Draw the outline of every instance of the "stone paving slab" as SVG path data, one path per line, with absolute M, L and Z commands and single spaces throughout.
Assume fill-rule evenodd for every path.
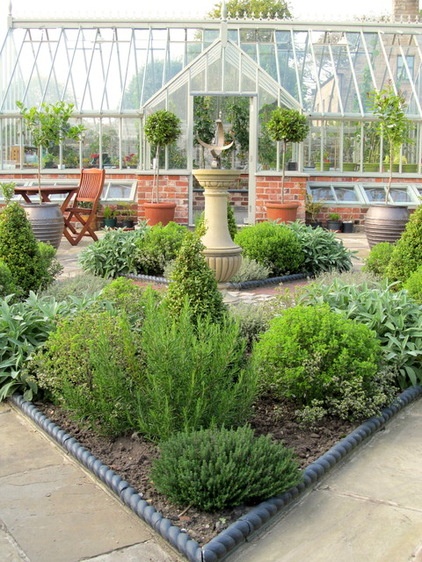
M 168 546 L 145 524 L 98 483 L 69 456 L 53 443 L 29 421 L 7 404 L 1 402 L 0 407 L 0 558 L 1 562 L 28 560 L 32 562 L 74 562 L 82 560 L 98 559 L 105 562 L 129 562 L 133 560 L 146 561 L 179 562 L 181 558 Z
M 229 562 L 422 562 L 422 398 L 413 404 L 406 407 L 364 446 L 357 449 L 353 456 L 329 473 L 324 480 L 260 534 L 229 557 Z

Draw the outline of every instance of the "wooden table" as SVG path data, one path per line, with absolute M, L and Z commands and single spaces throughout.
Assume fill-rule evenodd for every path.
M 64 195 L 66 196 L 61 205 L 62 212 L 68 205 L 74 194 L 76 194 L 78 190 L 78 186 L 41 186 L 39 190 L 38 186 L 33 185 L 31 186 L 17 186 L 13 189 L 16 195 L 21 195 L 26 203 L 33 203 L 32 197 L 37 197 L 39 201 L 39 193 L 41 193 L 42 202 L 51 202 L 51 196 L 56 195 Z

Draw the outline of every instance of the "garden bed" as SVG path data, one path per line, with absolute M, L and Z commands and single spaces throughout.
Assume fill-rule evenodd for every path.
M 99 436 L 87 429 L 83 429 L 70 419 L 66 412 L 51 404 L 36 403 L 36 407 L 50 419 L 76 439 L 102 462 L 121 476 L 164 516 L 182 529 L 186 529 L 190 536 L 201 545 L 205 544 L 243 515 L 248 512 L 251 506 L 244 505 L 231 509 L 211 514 L 203 512 L 191 507 L 173 505 L 165 496 L 157 492 L 149 477 L 149 473 L 152 461 L 158 456 L 158 447 L 136 434 L 114 440 Z M 294 450 L 302 469 L 316 460 L 336 443 L 348 434 L 358 425 L 333 418 L 327 419 L 317 427 L 306 429 L 295 420 L 295 407 L 289 402 L 274 403 L 274 401 L 262 399 L 255 406 L 251 425 L 257 435 L 271 434 L 275 440 L 283 443 Z
M 158 454 L 155 446 L 135 435 L 113 440 L 96 436 L 92 431 L 81 429 L 60 409 L 45 403 L 32 404 L 24 401 L 20 396 L 14 395 L 11 400 L 60 445 L 69 452 L 112 490 L 129 507 L 191 561 L 213 562 L 224 559 L 236 547 L 257 531 L 274 515 L 318 480 L 357 446 L 380 429 L 405 406 L 421 396 L 422 386 L 409 388 L 396 398 L 392 405 L 384 409 L 378 417 L 371 418 L 355 428 L 353 424 L 333 419 L 326 419 L 323 424 L 311 430 L 304 429 L 293 420 L 294 408 L 287 402 L 277 404 L 263 400 L 257 403 L 252 421 L 256 433 L 273 433 L 274 439 L 279 440 L 295 450 L 304 471 L 303 483 L 280 495 L 255 506 L 242 505 L 234 509 L 211 514 L 204 513 L 190 507 L 185 508 L 171 504 L 161 495 L 157 493 L 148 475 L 151 462 Z

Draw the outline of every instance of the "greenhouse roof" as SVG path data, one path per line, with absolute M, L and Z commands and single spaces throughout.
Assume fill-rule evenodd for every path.
M 7 116 L 18 115 L 16 101 L 21 100 L 28 106 L 62 99 L 75 104 L 76 114 L 81 116 L 100 115 L 116 116 L 136 114 L 174 85 L 189 80 L 191 92 L 221 94 L 258 95 L 258 86 L 278 99 L 282 105 L 301 108 L 306 114 L 327 119 L 348 118 L 358 119 L 371 116 L 368 92 L 391 83 L 406 96 L 408 117 L 415 119 L 422 118 L 421 97 L 422 26 L 418 23 L 376 21 L 340 23 L 309 23 L 290 20 L 278 20 L 231 18 L 225 20 L 201 19 L 161 21 L 151 19 L 143 21 L 115 20 L 78 21 L 74 19 L 47 21 L 12 19 L 0 53 L 1 76 L 0 87 L 0 113 Z

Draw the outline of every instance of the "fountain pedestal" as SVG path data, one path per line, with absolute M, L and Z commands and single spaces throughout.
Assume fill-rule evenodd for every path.
M 209 267 L 214 271 L 218 283 L 228 282 L 238 271 L 242 263 L 241 248 L 234 243 L 229 232 L 227 218 L 227 211 L 228 189 L 234 186 L 236 179 L 240 176 L 240 172 L 233 170 L 211 169 L 201 169 L 193 172 L 200 185 L 204 188 L 205 204 L 205 224 L 207 229 L 205 234 L 202 238 L 202 242 L 205 246 L 204 253 Z

